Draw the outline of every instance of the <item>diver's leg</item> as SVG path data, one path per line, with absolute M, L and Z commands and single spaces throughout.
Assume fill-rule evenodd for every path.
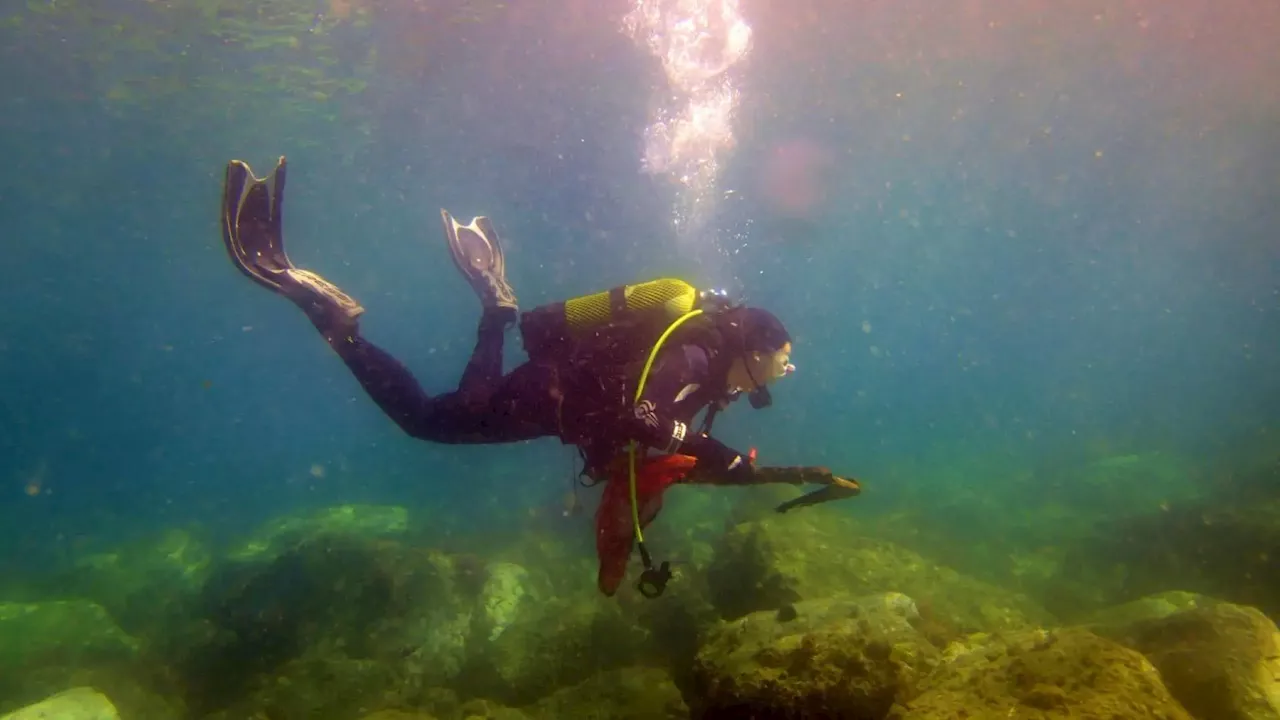
M 555 434 L 557 427 L 554 398 L 555 371 L 527 363 L 505 376 L 502 371 L 504 333 L 515 312 L 508 308 L 489 308 L 484 313 L 479 324 L 476 344 L 456 391 L 436 396 L 427 396 L 407 368 L 392 356 L 355 333 L 330 343 L 367 393 L 382 410 L 408 434 L 416 438 L 443 443 L 501 443 L 518 441 Z
M 541 429 L 535 432 L 526 427 L 530 404 L 523 399 L 545 395 L 529 371 L 504 376 L 502 370 L 504 333 L 515 314 L 510 308 L 490 308 L 485 310 L 478 327 L 476 344 L 456 391 L 433 397 L 424 392 L 410 371 L 389 354 L 355 332 L 329 342 L 373 401 L 409 435 L 421 439 L 444 443 L 499 443 L 526 439 L 542 434 Z
M 557 429 L 552 389 L 553 374 L 528 362 L 507 375 L 490 378 L 475 370 L 473 387 L 463 386 L 453 392 L 429 397 L 421 388 L 408 369 L 393 357 L 367 340 L 356 335 L 334 344 L 334 348 L 369 396 L 389 418 L 411 437 L 446 444 L 491 444 L 521 441 L 555 434 Z M 473 357 L 468 372 L 484 364 Z M 482 337 L 478 345 L 486 345 L 487 337 Z M 488 346 L 476 349 L 489 352 Z
M 410 372 L 397 360 L 359 335 L 358 318 L 364 311 L 359 304 L 316 273 L 296 268 L 289 259 L 284 247 L 282 213 L 287 165 L 282 156 L 273 171 L 264 178 L 257 178 L 247 163 L 232 160 L 226 168 L 221 209 L 224 244 L 232 260 L 240 270 L 260 285 L 291 300 L 300 307 L 379 407 L 411 436 L 429 438 L 434 425 L 425 421 L 432 417 L 433 399 L 422 390 Z
M 224 245 L 236 266 L 257 283 L 297 304 L 338 354 L 367 393 L 386 414 L 412 437 L 439 442 L 510 442 L 544 434 L 541 427 L 530 426 L 527 417 L 490 409 L 490 399 L 500 392 L 508 406 L 526 413 L 537 404 L 512 401 L 540 392 L 528 371 L 512 375 L 511 382 L 502 376 L 503 333 L 517 314 L 514 295 L 505 281 L 501 249 L 487 220 L 477 217 L 470 226 L 446 225 L 451 249 L 459 248 L 478 257 L 470 274 L 458 263 L 485 305 L 475 348 L 457 392 L 433 397 L 424 392 L 410 371 L 401 362 L 359 335 L 358 318 L 365 310 L 337 287 L 315 273 L 294 267 L 286 254 L 283 241 L 282 220 L 286 164 L 283 156 L 271 174 L 258 179 L 247 164 L 236 160 L 227 165 L 223 191 L 222 220 Z
M 330 343 L 358 382 L 375 404 L 408 435 L 421 439 L 447 442 L 436 437 L 435 421 L 437 400 L 426 393 L 408 369 L 398 360 L 377 346 L 355 333 Z
M 496 389 L 503 376 L 503 355 L 504 337 L 507 327 L 515 321 L 516 311 L 508 307 L 489 307 L 484 310 L 478 327 L 476 344 L 459 383 L 458 392 L 470 401 L 477 403 L 486 402 Z

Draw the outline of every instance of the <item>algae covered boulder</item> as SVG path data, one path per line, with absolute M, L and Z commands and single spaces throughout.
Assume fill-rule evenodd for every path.
M 1060 470 L 1069 482 L 1064 485 L 1087 495 L 1096 506 L 1127 513 L 1137 510 L 1155 509 L 1162 504 L 1198 495 L 1203 489 L 1194 466 L 1188 459 L 1169 452 L 1150 451 L 1124 454 L 1116 454 L 1096 459 L 1079 468 L 1064 468 Z
M 404 687 L 391 668 L 372 660 L 346 657 L 339 652 L 318 650 L 290 661 L 267 676 L 259 678 L 241 692 L 235 702 L 216 712 L 201 716 L 206 720 L 237 720 L 265 716 L 278 720 L 307 720 L 324 717 L 353 718 L 404 701 L 398 694 Z
M 42 701 L 0 716 L 0 720 L 119 720 L 120 716 L 116 708 L 106 696 L 91 687 L 77 687 L 57 694 Z
M 23 672 L 43 666 L 71 668 L 101 663 L 129 662 L 135 658 L 138 651 L 138 642 L 122 631 L 102 606 L 88 601 L 76 600 L 32 603 L 0 603 L 0 683 L 9 681 Z
M 1225 603 L 1216 603 L 1122 625 L 1113 625 L 1106 632 L 1116 640 L 1143 653 L 1157 668 L 1173 695 L 1198 718 L 1218 720 L 1280 720 L 1280 632 L 1269 618 L 1256 609 Z
M 374 713 L 362 716 L 359 720 L 437 720 L 436 716 L 422 712 L 416 712 L 397 710 L 382 710 Z
M 1192 609 L 1210 607 L 1222 601 L 1200 594 L 1181 591 L 1168 591 L 1146 596 L 1124 603 L 1097 611 L 1089 615 L 1083 625 L 1098 634 L 1112 638 L 1118 633 L 1122 633 L 1130 626 L 1136 623 L 1163 618 Z
M 0 678 L 0 685 L 14 687 L 17 692 L 0 697 L 0 713 L 56 694 L 68 688 L 89 688 L 108 697 L 123 719 L 144 718 L 148 720 L 182 720 L 189 717 L 162 667 L 146 662 L 145 651 L 137 662 L 121 663 L 103 663 L 87 667 L 73 668 L 62 666 L 49 666 L 24 672 L 20 678 Z M 13 680 L 21 680 L 17 685 L 9 685 Z
M 274 519 L 266 523 L 244 541 L 231 548 L 227 555 L 228 559 L 235 561 L 269 560 L 273 556 L 301 542 L 320 536 L 340 536 L 352 538 L 381 539 L 398 537 L 407 532 L 409 525 L 407 509 L 396 506 L 360 505 L 341 505 Z
M 723 623 L 710 631 L 695 661 L 692 690 L 688 698 L 694 718 L 760 717 L 826 717 L 881 718 L 899 697 L 911 694 L 913 686 L 935 666 L 940 653 L 912 625 L 920 619 L 911 598 L 895 593 L 851 599 L 801 602 L 774 612 L 762 611 Z
M 787 515 L 733 526 L 721 540 L 706 574 L 712 602 L 726 620 L 800 601 L 847 595 L 900 592 L 914 599 L 922 614 L 960 632 L 1024 629 L 1055 624 L 1052 617 L 1028 598 L 970 578 L 936 564 L 911 551 L 887 541 L 860 536 L 855 521 L 832 513 L 816 513 Z
M 656 668 L 634 667 L 597 673 L 578 683 L 563 688 L 523 710 L 531 720 L 559 720 L 563 718 L 594 718 L 598 720 L 681 720 L 689 717 L 689 711 L 679 691 L 666 671 Z
M 476 623 L 467 645 L 467 662 L 457 679 L 458 687 L 469 694 L 491 698 L 519 706 L 538 700 L 561 687 L 573 685 L 592 673 L 637 664 L 645 650 L 648 634 L 630 622 L 616 603 L 594 595 L 594 587 L 568 596 L 548 593 L 547 583 L 525 575 L 516 611 L 502 613 L 503 622 L 495 623 L 492 619 L 495 604 L 482 595 L 477 614 L 484 621 Z
M 958 644 L 948 652 L 947 660 L 923 682 L 916 697 L 896 705 L 888 717 L 892 720 L 953 720 L 957 718 L 1017 718 L 1028 720 L 1055 718 L 1150 718 L 1156 720 L 1191 720 L 1191 716 L 1172 696 L 1154 667 L 1139 653 L 1077 627 L 1053 632 L 1031 631 L 1004 640 L 979 638 L 968 648 Z
M 208 717 L 230 720 L 267 714 L 272 718 L 354 717 L 381 709 L 416 708 L 440 685 L 453 681 L 466 663 L 468 643 L 476 634 L 505 636 L 511 613 L 525 607 L 501 593 L 510 578 L 501 572 L 491 574 L 480 559 L 414 548 L 391 541 L 322 533 L 300 542 L 269 559 L 232 563 L 215 573 L 204 595 L 209 635 L 187 649 L 176 665 L 183 679 L 188 704 Z
M 469 642 L 476 626 L 483 626 L 483 632 L 492 633 L 496 626 L 490 617 L 475 617 L 484 588 L 490 587 L 487 566 L 482 559 L 469 555 L 449 555 L 437 551 L 398 547 L 395 598 L 392 611 L 380 618 L 370 633 L 369 644 L 372 656 L 401 669 L 427 685 L 442 685 L 455 679 L 466 662 Z
M 67 688 L 91 684 L 113 693 L 122 688 L 128 688 L 132 707 L 157 707 L 133 676 L 143 672 L 138 641 L 121 630 L 102 607 L 87 601 L 77 600 L 30 603 L 0 603 L 0 711 L 28 704 Z M 169 716 L 162 709 L 153 711 L 152 716 L 161 719 Z
M 189 639 L 166 649 L 173 667 L 181 677 L 188 703 L 199 712 L 211 712 L 315 646 L 339 647 L 345 656 L 362 657 L 373 653 L 374 632 L 385 617 L 396 612 L 403 572 L 401 549 L 396 545 L 339 535 L 322 535 L 299 543 L 265 561 L 225 563 L 212 573 L 200 596 L 200 616 L 193 624 L 201 632 L 192 632 Z
M 520 710 L 487 700 L 475 699 L 463 704 L 457 716 L 460 720 L 528 720 L 528 716 Z
M 1274 581 L 1280 570 L 1280 508 L 1280 464 L 1273 457 L 1258 468 L 1231 467 L 1215 476 L 1213 491 L 1162 506 L 1140 514 L 1113 519 L 1093 535 L 1075 542 L 1067 549 L 1062 578 L 1092 591 L 1083 601 L 1103 605 L 1176 587 L 1259 608 L 1272 616 L 1280 615 L 1280 583 Z
M 104 607 L 123 628 L 136 635 L 145 635 L 164 631 L 167 621 L 186 612 L 186 603 L 198 593 L 209 572 L 213 555 L 195 532 L 181 529 L 174 529 L 123 546 L 112 551 L 92 554 L 78 559 L 70 570 L 57 576 L 50 589 L 63 595 L 70 594 L 91 600 Z

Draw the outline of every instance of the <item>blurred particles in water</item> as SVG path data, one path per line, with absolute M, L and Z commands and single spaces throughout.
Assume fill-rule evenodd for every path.
M 1280 718 L 1280 240 L 1280 2 L 1198 0 L 18 0 L 0 4 L 0 244 L 0 720 L 77 708 L 127 720 L 397 720 L 798 717 L 940 720 L 956 718 Z M 436 396 L 455 388 L 475 344 L 480 307 L 449 259 L 438 211 L 490 218 L 505 247 L 505 272 L 525 310 L 623 285 L 674 277 L 769 308 L 787 325 L 797 367 L 761 412 L 735 402 L 716 418 L 715 435 L 731 447 L 758 451 L 758 464 L 859 481 L 860 495 L 811 507 L 799 488 L 637 483 L 646 546 L 673 574 L 661 599 L 640 596 L 629 485 L 584 485 L 579 454 L 553 439 L 494 446 L 437 445 L 410 438 L 388 419 L 297 308 L 247 281 L 226 258 L 217 209 L 225 165 L 234 157 L 266 171 L 284 154 L 290 171 L 284 226 L 291 261 L 330 280 L 365 306 L 359 329 Z M 602 544 L 618 579 L 613 598 L 598 591 Z M 516 333 L 506 333 L 506 369 L 527 357 Z
M 737 0 L 637 0 L 634 9 L 623 19 L 627 34 L 660 61 L 668 84 L 654 93 L 651 122 L 645 131 L 643 169 L 649 173 L 667 177 L 680 185 L 673 220 L 682 236 L 690 243 L 706 231 L 705 224 L 715 210 L 716 193 L 726 153 L 732 150 L 735 140 L 733 124 L 740 98 L 739 81 L 732 71 L 750 51 L 752 30 L 742 15 Z

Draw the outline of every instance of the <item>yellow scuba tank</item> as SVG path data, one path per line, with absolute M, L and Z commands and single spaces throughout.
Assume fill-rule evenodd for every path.
M 648 350 L 668 326 L 694 309 L 700 298 L 699 291 L 687 282 L 677 279 L 664 278 L 637 284 L 626 285 L 564 301 L 543 305 L 523 313 L 520 322 L 520 332 L 525 349 L 531 360 L 538 362 L 571 361 L 588 356 L 592 362 L 615 364 L 631 362 Z

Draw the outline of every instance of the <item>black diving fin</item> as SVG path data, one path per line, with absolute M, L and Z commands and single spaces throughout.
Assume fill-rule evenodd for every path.
M 247 163 L 234 159 L 227 164 L 223 186 L 221 220 L 224 244 L 233 263 L 245 274 L 260 285 L 295 302 L 322 331 L 334 328 L 334 323 L 351 326 L 365 310 L 359 303 L 317 273 L 296 268 L 288 258 L 284 245 L 282 225 L 282 212 L 286 174 L 286 158 L 280 157 L 273 171 L 263 178 L 258 178 Z
M 505 259 L 499 236 L 486 216 L 477 216 L 468 224 L 462 225 L 447 210 L 441 209 L 441 217 L 450 252 L 456 266 L 480 299 L 485 308 L 503 308 L 518 309 L 518 302 L 513 290 L 505 278 Z

